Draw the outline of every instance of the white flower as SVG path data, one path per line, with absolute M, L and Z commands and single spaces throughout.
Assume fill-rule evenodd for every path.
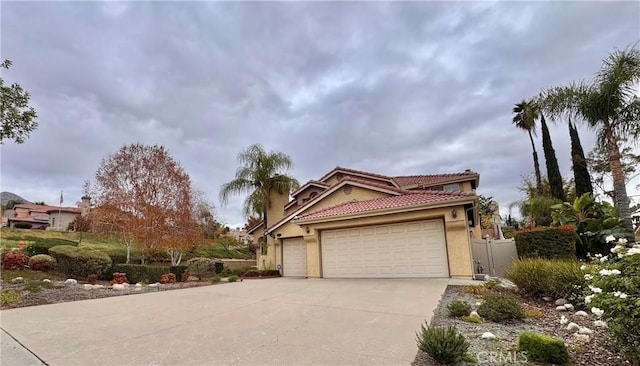
M 592 313 L 598 317 L 601 317 L 604 313 L 604 311 L 603 310 L 596 307 L 592 307 L 591 310 Z
M 587 265 L 582 264 L 584 265 L 581 265 L 580 269 L 584 271 L 587 267 L 585 266 Z
M 584 300 L 585 304 L 589 304 L 592 300 L 592 297 L 593 299 L 594 295 L 587 295 Z
M 610 270 L 610 273 L 614 275 L 619 275 L 622 273 L 617 269 L 612 269 L 614 270 Z
M 600 258 L 600 262 L 603 263 L 608 260 L 608 257 L 606 256 L 602 256 L 604 257 Z
M 612 235 L 610 235 L 605 238 L 605 239 L 607 243 L 611 242 L 616 240 L 616 238 Z
M 614 292 L 614 296 L 623 299 L 628 297 L 628 295 L 619 291 L 615 291 L 617 292 Z
M 635 248 L 630 248 L 626 254 L 627 255 L 629 255 L 640 254 L 640 248 L 639 248 L 633 247 Z
M 594 293 L 602 293 L 602 289 L 600 288 L 589 285 L 590 290 Z
M 585 274 L 584 277 L 585 280 L 589 281 L 593 279 L 593 276 L 589 274 Z
M 599 254 L 599 253 L 594 256 L 597 258 L 601 258 L 602 256 L 602 254 Z
M 623 244 L 623 245 L 627 243 L 628 242 L 626 238 L 620 238 L 618 241 L 619 244 Z
M 611 270 L 605 269 L 603 269 L 599 271 L 599 274 L 602 276 L 618 275 L 622 273 L 620 271 L 616 269 Z

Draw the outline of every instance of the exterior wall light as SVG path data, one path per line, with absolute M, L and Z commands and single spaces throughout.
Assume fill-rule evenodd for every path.
M 451 214 L 452 218 L 455 218 L 453 219 L 457 218 L 457 212 L 455 208 L 451 211 Z

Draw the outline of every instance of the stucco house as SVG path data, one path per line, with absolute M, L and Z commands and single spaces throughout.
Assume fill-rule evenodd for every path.
M 259 267 L 279 268 L 284 276 L 344 278 L 472 277 L 471 240 L 482 238 L 478 217 L 478 198 L 475 192 L 479 184 L 479 174 L 468 170 L 461 173 L 407 176 L 389 176 L 337 167 L 319 179 L 309 181 L 290 194 L 271 193 L 271 206 L 267 209 L 267 221 L 246 230 L 258 240 L 263 242 L 257 253 Z
M 84 216 L 89 213 L 90 205 L 90 198 L 85 196 L 78 205 L 78 207 L 64 207 L 44 205 L 39 205 L 27 203 L 16 204 L 13 209 L 13 217 L 7 217 L 8 225 L 13 228 L 16 223 L 22 222 L 31 224 L 33 229 L 62 230 L 66 230 L 73 221 L 80 215 Z

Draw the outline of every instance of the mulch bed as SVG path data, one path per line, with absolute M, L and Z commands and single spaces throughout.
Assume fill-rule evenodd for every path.
M 606 329 L 593 327 L 593 319 L 591 315 L 587 318 L 575 316 L 573 312 L 560 312 L 555 309 L 555 304 L 536 299 L 525 297 L 516 293 L 525 308 L 536 309 L 541 312 L 542 316 L 538 318 L 528 318 L 522 321 L 503 324 L 488 322 L 476 324 L 449 317 L 447 307 L 449 303 L 456 299 L 465 300 L 472 304 L 481 301 L 481 297 L 468 294 L 462 291 L 463 286 L 448 286 L 430 322 L 431 326 L 443 326 L 454 325 L 470 344 L 469 354 L 477 359 L 479 365 L 511 365 L 520 363 L 524 364 L 522 355 L 517 352 L 518 336 L 524 331 L 533 331 L 553 336 L 563 340 L 567 345 L 572 360 L 575 365 L 597 366 L 610 365 L 635 365 L 632 361 L 621 355 L 608 349 L 606 345 L 609 335 Z M 559 321 L 562 314 L 571 321 L 595 331 L 588 342 L 582 341 L 575 337 L 573 332 L 569 332 Z M 412 366 L 427 365 L 440 365 L 419 349 Z M 483 332 L 490 332 L 497 336 L 498 340 L 484 340 L 479 337 Z M 493 362 L 489 362 L 491 351 L 495 356 Z

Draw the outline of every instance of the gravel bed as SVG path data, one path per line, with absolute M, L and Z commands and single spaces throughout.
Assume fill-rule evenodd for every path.
M 20 301 L 10 306 L 1 306 L 0 309 L 6 309 L 60 303 L 72 301 L 76 301 L 103 298 L 115 296 L 133 295 L 153 292 L 182 289 L 186 288 L 215 285 L 208 282 L 181 282 L 169 284 L 160 284 L 156 287 L 151 287 L 147 285 L 139 287 L 132 285 L 124 290 L 114 290 L 108 287 L 97 289 L 84 289 L 83 284 L 73 285 L 65 285 L 63 281 L 52 281 L 51 284 L 56 288 L 41 288 L 37 291 L 30 291 L 25 289 L 27 283 L 38 281 L 29 281 L 24 283 L 18 283 L 0 282 L 1 289 L 15 289 L 21 291 L 22 297 Z M 99 281 L 98 284 L 109 286 L 108 282 Z
M 604 347 L 608 334 L 606 329 L 593 327 L 593 316 L 585 317 L 575 316 L 573 312 L 560 312 L 556 310 L 554 304 L 517 295 L 524 307 L 539 310 L 543 315 L 539 318 L 530 318 L 520 321 L 503 324 L 488 322 L 476 324 L 449 317 L 447 308 L 448 304 L 455 300 L 467 301 L 475 311 L 477 302 L 482 302 L 481 297 L 462 292 L 462 286 L 448 286 L 439 303 L 430 322 L 434 326 L 443 326 L 454 325 L 470 344 L 469 354 L 477 359 L 477 365 L 503 365 L 528 364 L 525 357 L 517 351 L 518 337 L 523 331 L 533 331 L 553 336 L 562 339 L 567 344 L 573 364 L 578 365 L 598 366 L 609 365 L 634 365 L 628 359 Z M 595 332 L 587 343 L 578 339 L 559 322 L 561 315 L 565 315 L 569 321 L 589 328 Z M 419 349 L 412 366 L 427 365 L 440 365 Z M 497 340 L 486 340 L 479 337 L 485 332 L 490 332 L 497 336 Z M 469 365 L 464 362 L 459 365 Z

